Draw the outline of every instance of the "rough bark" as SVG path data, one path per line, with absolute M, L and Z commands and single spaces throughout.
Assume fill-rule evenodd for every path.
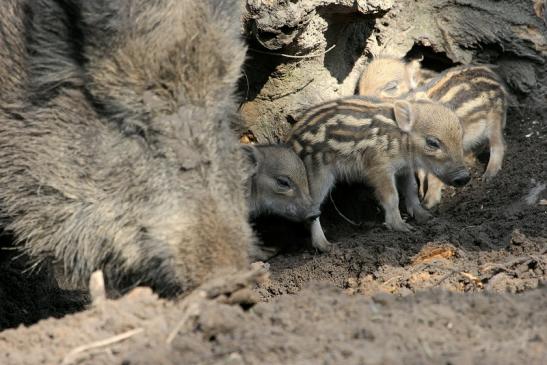
M 293 112 L 321 101 L 353 94 L 361 71 L 372 57 L 386 55 L 398 57 L 423 55 L 425 65 L 439 70 L 456 64 L 485 63 L 499 65 L 498 70 L 518 99 L 544 104 L 547 93 L 546 76 L 547 38 L 545 0 L 514 0 L 506 1 L 484 0 L 399 0 L 305 0 L 299 1 L 245 0 L 244 31 L 249 43 L 249 55 L 240 89 L 244 100 L 241 106 L 241 113 L 248 129 L 247 137 L 262 142 L 281 142 L 290 128 Z

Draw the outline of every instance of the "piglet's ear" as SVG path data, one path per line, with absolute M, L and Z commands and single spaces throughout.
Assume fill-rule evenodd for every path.
M 407 75 L 409 83 L 409 85 L 411 89 L 415 89 L 418 85 L 419 80 L 420 76 L 420 72 L 421 68 L 420 59 L 415 59 L 407 64 Z
M 258 148 L 251 144 L 242 144 L 241 147 L 243 152 L 250 164 L 250 171 L 251 175 L 255 175 L 258 170 L 258 168 L 261 162 L 262 156 L 261 152 L 260 152 L 259 148 Z
M 398 126 L 402 131 L 406 132 L 410 132 L 414 124 L 415 118 L 414 113 L 412 109 L 412 104 L 407 101 L 403 100 L 399 100 L 394 103 L 394 113 L 396 122 Z

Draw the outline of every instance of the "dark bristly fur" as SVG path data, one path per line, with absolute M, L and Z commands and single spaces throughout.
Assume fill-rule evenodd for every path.
M 123 290 L 125 285 L 148 284 L 164 295 L 172 295 L 194 286 L 216 272 L 241 268 L 246 265 L 249 246 L 254 240 L 247 219 L 248 213 L 244 193 L 244 159 L 230 127 L 235 110 L 234 91 L 245 52 L 239 33 L 239 2 L 235 0 L 216 1 L 162 0 L 2 0 L 0 7 L 0 128 L 0 205 L 6 229 L 14 233 L 20 246 L 39 263 L 50 258 L 62 264 L 66 275 L 74 283 L 85 284 L 93 270 L 104 269 L 110 287 Z

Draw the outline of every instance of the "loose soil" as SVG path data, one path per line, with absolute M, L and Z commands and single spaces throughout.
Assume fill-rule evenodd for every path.
M 92 305 L 85 293 L 59 290 L 46 272 L 20 273 L 26 259 L 7 251 L 1 263 L 0 304 L 0 364 L 294 364 L 547 364 L 547 188 L 547 119 L 522 113 L 510 114 L 506 131 L 508 150 L 504 168 L 495 181 L 484 183 L 479 176 L 484 163 L 476 165 L 473 182 L 460 190 L 447 189 L 433 220 L 423 225 L 410 221 L 416 228 L 410 234 L 387 231 L 381 224 L 381 214 L 364 187 L 339 186 L 328 203 L 323 218 L 327 235 L 335 245 L 330 253 L 320 254 L 311 249 L 301 228 L 287 229 L 288 225 L 274 220 L 257 222 L 257 227 L 268 244 L 283 246 L 282 252 L 267 262 L 270 276 L 261 275 L 254 286 L 230 277 L 223 278 L 222 289 L 204 289 L 176 302 L 160 300 L 147 289 L 139 289 L 118 300 L 97 299 Z M 341 217 L 337 210 L 358 224 L 351 224 Z

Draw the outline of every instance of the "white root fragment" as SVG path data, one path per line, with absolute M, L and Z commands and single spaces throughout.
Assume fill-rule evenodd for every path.
M 106 291 L 105 286 L 104 275 L 102 271 L 98 270 L 93 273 L 90 278 L 89 285 L 89 289 L 93 304 L 95 305 L 102 302 L 106 299 Z
M 144 328 L 137 328 L 109 338 L 102 340 L 98 341 L 78 347 L 69 352 L 64 358 L 61 365 L 67 365 L 72 364 L 82 356 L 87 351 L 111 345 L 125 340 L 144 331 Z

